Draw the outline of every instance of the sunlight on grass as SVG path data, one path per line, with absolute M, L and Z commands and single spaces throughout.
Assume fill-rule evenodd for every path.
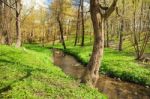
M 0 45 L 0 98 L 10 98 L 21 99 L 25 98 L 32 99 L 38 99 L 40 96 L 40 99 L 50 98 L 57 99 L 61 98 L 70 99 L 71 96 L 74 99 L 80 98 L 85 99 L 93 99 L 97 98 L 102 99 L 106 99 L 106 96 L 105 96 L 100 93 L 95 89 L 92 89 L 84 85 L 79 84 L 72 78 L 66 75 L 57 67 L 52 64 L 52 59 L 49 57 L 52 57 L 52 53 L 50 49 L 46 48 L 36 45 L 25 45 L 25 48 L 23 48 L 17 49 L 17 48 Z
M 135 60 L 134 54 L 128 51 L 124 51 L 120 52 L 119 51 L 108 48 L 105 48 L 104 55 L 101 68 L 100 67 L 100 72 L 103 74 L 110 75 L 108 76 L 120 78 L 123 80 L 136 83 L 139 84 L 141 84 L 145 86 L 150 86 L 150 70 L 139 64 Z M 74 47 L 72 41 L 68 41 L 66 42 L 67 46 L 67 49 L 63 51 L 65 52 L 74 56 L 74 57 L 85 65 L 88 63 L 92 50 L 92 45 L 90 46 L 86 46 L 82 47 L 78 46 Z M 57 44 L 56 46 L 55 44 L 55 48 L 64 49 L 61 46 L 61 44 Z

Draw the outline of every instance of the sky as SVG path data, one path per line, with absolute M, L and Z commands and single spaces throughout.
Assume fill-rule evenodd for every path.
M 35 9 L 40 9 L 38 8 L 42 7 L 48 8 L 48 6 L 51 2 L 53 0 L 23 0 L 23 4 L 25 8 L 29 9 L 33 7 L 33 5 Z M 84 7 L 87 9 L 89 9 L 89 3 L 85 2 L 84 3 Z
M 47 0 L 45 1 L 49 4 L 52 0 Z
M 23 0 L 23 3 L 24 7 L 29 9 L 30 8 L 34 6 L 36 10 L 37 9 L 40 7 L 48 7 L 48 6 L 51 1 L 52 0 Z

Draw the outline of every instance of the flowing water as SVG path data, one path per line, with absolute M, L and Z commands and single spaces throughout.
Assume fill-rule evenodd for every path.
M 142 86 L 135 84 L 121 81 L 102 75 L 100 75 L 98 82 L 96 87 L 100 90 L 99 91 L 107 95 L 109 99 L 150 99 L 150 88 L 146 88 Z M 70 75 L 76 78 L 81 78 L 82 75 L 85 69 L 85 67 L 81 64 L 73 57 L 62 52 L 63 51 L 58 50 L 54 49 L 56 50 L 53 50 L 53 56 L 54 64 L 58 66 L 62 69 L 62 71 L 69 75 Z

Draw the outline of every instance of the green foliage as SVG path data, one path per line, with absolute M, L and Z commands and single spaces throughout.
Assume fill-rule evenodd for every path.
M 130 52 L 132 51 L 125 51 L 119 52 L 119 51 L 108 48 L 106 48 L 104 52 L 105 52 L 104 55 L 101 68 L 100 67 L 100 71 L 103 75 L 104 74 L 108 75 L 112 77 L 116 77 L 122 79 L 122 80 L 132 82 L 146 86 L 150 86 L 150 70 L 139 64 L 135 61 L 135 57 L 133 53 Z M 75 47 L 70 44 L 73 44 L 72 41 L 68 41 L 67 44 L 67 49 L 63 51 L 71 55 L 75 56 L 76 60 L 77 59 L 85 65 L 88 63 L 92 50 L 92 46 L 86 46 L 82 47 L 78 46 Z M 64 50 L 60 47 L 60 45 L 59 44 L 54 47 L 57 48 Z
M 38 45 L 25 45 L 25 48 L 21 48 L 19 49 L 2 45 L 0 45 L 0 98 L 4 98 L 9 99 L 7 98 L 20 99 L 61 99 L 59 98 L 68 99 L 97 99 L 95 98 L 102 99 L 106 99 L 106 96 L 105 96 L 100 93 L 95 89 L 92 89 L 84 85 L 81 85 L 78 83 L 72 78 L 66 75 L 57 67 L 52 64 L 52 52 L 47 48 L 42 47 Z

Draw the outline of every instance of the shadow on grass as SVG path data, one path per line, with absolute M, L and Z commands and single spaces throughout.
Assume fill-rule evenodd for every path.
M 32 68 L 32 66 L 23 64 L 19 62 L 14 62 L 2 59 L 0 59 L 0 62 L 3 63 L 12 64 L 12 65 L 16 64 L 22 67 L 20 68 L 27 73 L 26 74 L 26 75 L 18 79 L 11 82 L 11 83 L 4 87 L 0 89 L 0 95 L 1 97 L 2 93 L 6 92 L 12 89 L 11 85 L 12 87 L 12 84 L 16 83 L 20 81 L 24 81 L 22 80 L 26 79 L 32 75 L 32 72 L 36 71 L 44 73 L 46 73 L 48 72 L 44 69 L 36 68 Z M 19 67 L 18 70 L 20 70 Z
M 30 76 L 31 76 L 31 71 L 27 71 L 27 74 L 24 76 L 12 82 L 8 85 L 3 88 L 0 89 L 0 94 L 3 94 L 1 93 L 6 92 L 12 89 L 11 85 L 17 82 L 22 81 Z

